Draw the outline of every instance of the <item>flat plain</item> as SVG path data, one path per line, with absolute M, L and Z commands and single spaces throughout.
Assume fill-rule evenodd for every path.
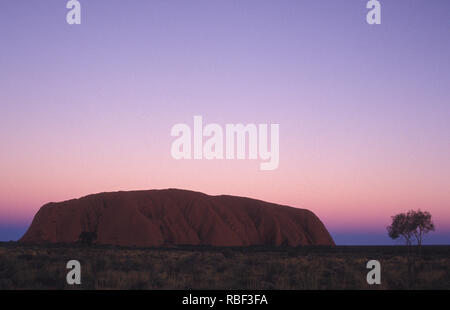
M 413 271 L 408 266 L 408 248 L 401 246 L 346 246 L 324 247 L 267 247 L 263 246 L 241 247 L 177 246 L 152 248 L 137 248 L 110 246 L 70 244 L 28 245 L 14 242 L 0 243 L 0 289 L 90 289 L 162 290 L 175 289 L 293 290 L 352 289 L 450 289 L 450 246 L 423 246 L 421 256 L 415 259 Z M 69 271 L 66 267 L 68 260 L 78 260 L 81 265 L 81 285 L 67 285 L 66 276 Z M 369 271 L 366 267 L 367 262 L 374 259 L 381 263 L 381 285 L 367 285 L 366 276 Z

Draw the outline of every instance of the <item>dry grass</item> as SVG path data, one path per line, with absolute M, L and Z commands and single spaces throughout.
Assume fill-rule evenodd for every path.
M 324 248 L 230 248 L 188 247 L 140 249 L 102 246 L 84 247 L 76 245 L 28 246 L 6 243 L 0 245 L 0 289 L 74 289 L 66 284 L 66 262 L 73 259 L 80 261 L 82 268 L 82 285 L 76 289 L 264 289 L 302 290 L 307 289 L 403 289 L 412 288 L 410 281 L 414 281 L 414 288 L 423 289 L 450 289 L 450 247 L 426 247 L 423 252 L 423 258 L 418 266 L 418 272 L 414 279 L 408 277 L 406 253 L 401 247 L 346 247 Z M 365 282 L 368 270 L 364 267 L 369 259 L 378 259 L 382 267 L 382 284 L 378 286 L 370 286 Z

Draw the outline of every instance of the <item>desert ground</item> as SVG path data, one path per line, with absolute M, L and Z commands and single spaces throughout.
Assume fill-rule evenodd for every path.
M 260 290 L 363 289 L 450 289 L 450 246 L 423 246 L 421 258 L 415 257 L 414 272 L 408 271 L 408 248 L 400 246 L 347 246 L 325 247 L 246 247 L 228 248 L 200 246 L 185 246 L 150 248 L 137 248 L 94 245 L 90 246 L 77 244 L 25 245 L 14 242 L 0 243 L 0 289 L 133 289 L 137 290 L 196 289 L 251 289 Z M 70 286 L 66 282 L 66 263 L 70 260 L 78 260 L 81 264 L 81 285 Z M 381 263 L 381 285 L 368 285 L 366 279 L 367 272 L 366 263 L 373 258 Z

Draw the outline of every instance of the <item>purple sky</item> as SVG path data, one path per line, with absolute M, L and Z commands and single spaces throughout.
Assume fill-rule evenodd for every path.
M 202 191 L 211 194 L 235 194 L 311 209 L 323 220 L 338 244 L 362 244 L 391 243 L 384 235 L 390 216 L 411 208 L 428 210 L 433 214 L 438 231 L 428 239 L 428 243 L 450 243 L 450 0 L 382 0 L 382 25 L 368 26 L 365 17 L 367 0 L 269 0 L 194 0 L 190 1 L 82 0 L 82 25 L 68 26 L 65 20 L 65 0 L 0 0 L 0 240 L 18 239 L 40 206 L 49 201 L 59 201 L 103 191 L 178 187 Z M 280 169 L 264 174 L 249 163 L 174 162 L 170 157 L 170 126 L 182 122 L 192 124 L 192 115 L 202 115 L 207 123 L 280 123 Z

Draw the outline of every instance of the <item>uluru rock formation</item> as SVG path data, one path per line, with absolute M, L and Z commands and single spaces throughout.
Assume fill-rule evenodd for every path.
M 82 232 L 97 232 L 97 244 L 132 246 L 193 245 L 235 246 L 264 245 L 286 245 L 290 246 L 309 245 L 334 245 L 333 240 L 322 222 L 311 211 L 284 206 L 248 198 L 229 196 L 211 196 L 197 192 L 175 189 L 159 190 L 102 193 L 58 203 L 49 203 L 43 206 L 35 216 L 31 225 L 20 241 L 28 243 L 69 243 L 76 242 Z

